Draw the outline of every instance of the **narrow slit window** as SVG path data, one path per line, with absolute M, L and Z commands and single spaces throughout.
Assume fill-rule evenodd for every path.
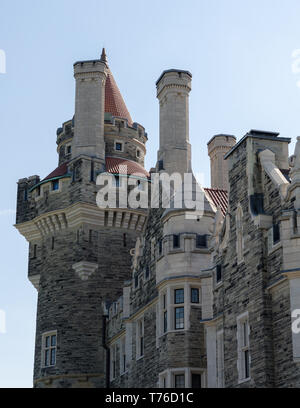
M 180 246 L 180 236 L 178 234 L 174 234 L 173 237 L 173 248 L 179 248 Z

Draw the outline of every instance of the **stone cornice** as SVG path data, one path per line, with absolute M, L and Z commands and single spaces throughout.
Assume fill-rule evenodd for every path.
M 141 232 L 144 226 L 147 216 L 146 212 L 142 210 L 120 209 L 101 209 L 95 205 L 87 203 L 79 202 L 61 210 L 58 210 L 43 214 L 30 221 L 14 225 L 28 242 L 37 241 L 50 234 L 53 234 L 65 228 L 75 228 L 86 223 L 98 227 L 109 227 L 129 229 Z

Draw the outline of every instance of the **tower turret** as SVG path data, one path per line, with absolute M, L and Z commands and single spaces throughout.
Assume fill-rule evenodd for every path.
M 160 145 L 158 153 L 158 170 L 164 170 L 170 174 L 177 172 L 183 174 L 191 171 L 191 147 L 189 141 L 189 93 L 191 89 L 191 81 L 192 75 L 187 71 L 172 69 L 164 71 L 156 83 L 157 91 L 157 98 L 159 99 L 160 111 Z
M 57 132 L 57 148 L 59 155 L 59 166 L 46 177 L 42 179 L 36 176 L 20 180 L 18 184 L 17 229 L 29 241 L 29 278 L 38 291 L 34 379 L 35 387 L 104 387 L 106 382 L 105 372 L 106 360 L 105 340 L 103 336 L 105 332 L 103 303 L 110 302 L 121 295 L 123 283 L 131 277 L 131 257 L 130 252 L 142 230 L 146 219 L 146 210 L 126 208 L 98 208 L 96 198 L 99 187 L 96 183 L 97 177 L 102 172 L 113 173 L 121 178 L 116 190 L 122 188 L 121 177 L 128 178 L 138 173 L 146 184 L 149 173 L 143 168 L 147 135 L 143 126 L 133 122 L 107 63 L 104 49 L 100 60 L 78 62 L 74 64 L 76 87 L 75 118 L 65 122 Z
M 72 157 L 75 158 L 81 154 L 95 157 L 104 161 L 105 154 L 104 133 L 104 117 L 105 95 L 105 86 L 107 73 L 106 56 L 105 60 L 79 61 L 74 64 L 74 75 L 76 82 L 75 113 L 75 126 L 72 150 Z M 102 59 L 104 57 L 102 52 Z

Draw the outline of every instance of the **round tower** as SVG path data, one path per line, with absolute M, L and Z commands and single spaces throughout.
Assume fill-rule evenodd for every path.
M 131 251 L 144 226 L 146 218 L 146 210 L 127 208 L 99 208 L 96 203 L 96 196 L 99 189 L 96 183 L 97 176 L 104 172 L 111 173 L 118 177 L 130 178 L 132 174 L 139 174 L 142 183 L 147 183 L 149 174 L 144 168 L 147 134 L 142 126 L 133 122 L 107 63 L 104 50 L 100 60 L 78 62 L 74 64 L 76 87 L 75 117 L 66 122 L 57 130 L 57 149 L 59 156 L 58 167 L 42 180 L 37 176 L 20 180 L 18 189 L 17 228 L 29 242 L 29 278 L 38 291 L 34 378 L 34 387 L 106 387 L 106 358 L 104 314 L 103 305 L 121 296 L 124 281 L 131 279 Z
M 207 143 L 208 149 L 208 154 L 210 158 L 211 166 L 211 188 L 216 189 L 220 189 L 228 191 L 229 186 L 228 183 L 228 168 L 226 160 L 223 158 L 236 143 L 236 137 L 231 135 L 220 134 L 215 136 Z

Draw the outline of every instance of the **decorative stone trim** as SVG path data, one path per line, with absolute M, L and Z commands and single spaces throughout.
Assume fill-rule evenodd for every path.
M 118 228 L 122 228 L 139 231 L 138 232 L 142 231 L 146 220 L 146 212 L 142 210 L 114 209 L 110 209 L 106 210 L 100 209 L 95 205 L 84 203 L 78 203 L 67 208 L 63 211 L 60 210 L 40 215 L 33 220 L 15 225 L 18 230 L 26 239 L 29 242 L 41 239 L 43 237 L 66 228 L 77 228 L 85 223 L 100 227 L 108 226 Z
M 98 264 L 85 261 L 81 261 L 77 263 L 72 265 L 72 269 L 74 269 L 79 278 L 84 281 L 88 280 L 89 278 L 95 271 L 98 268 Z
M 34 275 L 28 276 L 28 278 L 32 284 L 36 289 L 38 292 L 39 290 L 40 274 L 38 274 Z

